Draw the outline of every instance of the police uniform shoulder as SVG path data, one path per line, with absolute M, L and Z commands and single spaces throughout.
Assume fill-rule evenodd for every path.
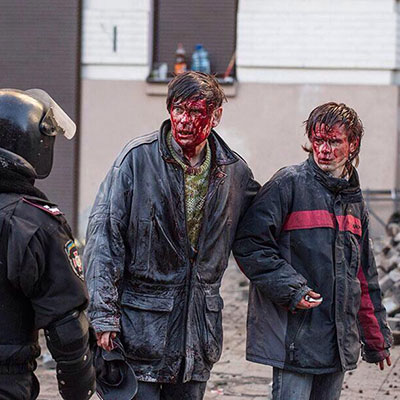
M 143 145 L 146 145 L 151 144 L 156 141 L 157 141 L 158 137 L 158 132 L 160 131 L 155 131 L 150 133 L 133 139 L 129 142 L 127 143 L 118 156 L 115 162 L 115 166 L 119 167 L 122 163 L 128 154 L 129 154 L 135 149 Z
M 54 217 L 58 216 L 63 215 L 63 214 L 57 206 L 57 205 L 49 201 L 40 198 L 28 196 L 24 196 L 21 200 L 23 204 L 25 204 L 29 207 L 34 207 L 32 208 L 38 209 L 45 213 Z

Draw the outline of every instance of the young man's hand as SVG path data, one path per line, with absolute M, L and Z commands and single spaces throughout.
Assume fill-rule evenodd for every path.
M 387 357 L 383 360 L 378 362 L 378 363 L 375 364 L 378 365 L 379 365 L 380 370 L 384 370 L 385 366 L 384 363 L 386 359 L 387 366 L 390 367 L 391 365 L 391 359 L 389 355 L 388 357 Z
M 111 351 L 114 347 L 112 340 L 116 337 L 117 333 L 116 332 L 112 332 L 108 331 L 110 332 L 96 332 L 97 344 L 100 347 L 107 351 Z
M 322 302 L 322 300 L 321 295 L 311 290 L 303 297 L 297 305 L 296 308 L 301 309 L 308 309 L 318 307 Z M 308 295 L 311 299 L 307 301 L 307 297 Z M 317 301 L 312 301 L 312 299 L 314 299 Z

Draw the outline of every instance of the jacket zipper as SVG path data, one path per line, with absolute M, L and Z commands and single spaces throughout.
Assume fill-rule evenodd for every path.
M 299 333 L 301 330 L 305 321 L 307 313 L 307 311 L 305 310 L 300 324 L 298 329 L 297 330 L 292 342 L 289 347 L 289 359 L 292 363 L 294 361 L 295 357 L 295 343 Z
M 183 168 L 179 164 L 175 162 L 176 168 L 181 177 L 183 185 L 182 184 L 183 192 L 183 200 L 185 228 L 186 248 L 186 254 L 189 259 L 189 267 L 186 275 L 185 296 L 185 302 L 184 315 L 186 316 L 185 320 L 184 339 L 183 344 L 184 342 L 183 354 L 184 352 L 184 367 L 183 382 L 187 382 L 187 374 L 188 370 L 192 369 L 192 365 L 187 368 L 188 364 L 187 360 L 189 355 L 186 350 L 187 350 L 188 340 L 188 333 L 187 333 L 189 318 L 189 312 L 190 292 L 192 276 L 192 251 L 187 230 L 187 220 L 186 216 L 187 212 L 186 202 L 185 183 L 185 178 Z
M 151 220 L 149 232 L 149 242 L 148 247 L 147 264 L 147 268 L 149 271 L 150 265 L 150 259 L 152 244 L 152 236 L 155 212 L 154 207 L 154 205 L 152 205 L 151 212 L 150 214 Z
M 168 236 L 162 225 L 159 221 L 157 217 L 157 215 L 155 215 L 154 218 L 155 223 L 156 223 L 164 237 L 170 246 L 175 252 L 177 254 L 180 256 L 181 254 Z
M 340 362 L 343 368 L 345 367 L 344 355 L 342 349 L 341 340 L 339 336 L 337 318 L 338 320 L 338 314 L 337 310 L 338 304 L 337 297 L 338 299 L 337 292 L 337 278 L 338 274 L 337 261 L 337 247 L 338 249 L 337 243 L 339 235 L 340 235 L 338 223 L 336 209 L 336 201 L 340 202 L 340 206 L 343 211 L 343 205 L 341 201 L 341 196 L 337 193 L 334 198 L 333 203 L 333 210 L 335 218 L 335 237 L 334 266 L 334 270 L 335 278 L 334 283 L 335 287 L 334 296 L 334 302 L 335 306 L 334 310 L 335 314 L 335 320 L 336 338 L 338 347 L 339 355 Z
M 223 181 L 223 179 L 226 175 L 217 165 L 210 173 L 209 181 L 207 191 L 212 187 L 212 191 L 208 192 L 204 204 L 203 214 L 198 241 L 198 248 L 199 250 L 203 242 L 204 234 L 203 229 L 204 231 L 204 220 L 207 214 L 209 204 L 214 195 Z M 215 179 L 213 183 L 212 180 L 216 174 L 219 180 Z M 214 187 L 211 186 L 214 184 Z M 222 174 L 219 176 L 217 175 Z
M 187 328 L 189 316 L 190 288 L 192 288 L 193 278 L 193 273 L 196 272 L 196 276 L 198 276 L 197 271 L 195 271 L 195 261 L 194 256 L 191 245 L 189 239 L 187 230 L 186 207 L 186 199 L 184 177 L 183 178 L 183 183 L 185 222 L 186 241 L 186 245 L 188 249 L 188 254 L 190 254 L 190 263 L 191 267 L 188 272 L 187 289 L 187 295 L 185 307 L 186 316 L 185 339 L 184 343 L 186 348 L 187 336 Z M 215 182 L 215 186 L 212 191 L 208 192 L 204 205 L 202 220 L 197 244 L 197 248 L 200 249 L 200 240 L 204 235 L 204 221 L 208 207 L 209 202 L 223 180 L 222 178 L 217 182 Z M 214 173 L 219 167 L 215 167 L 210 173 L 207 191 L 209 191 L 213 184 L 212 180 L 215 175 Z M 186 368 L 185 366 L 184 382 L 186 382 Z

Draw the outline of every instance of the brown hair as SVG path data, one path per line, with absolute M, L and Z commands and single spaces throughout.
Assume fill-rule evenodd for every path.
M 358 139 L 358 148 L 352 153 L 351 153 L 348 160 L 350 164 L 355 160 L 355 165 L 358 166 L 358 158 L 361 146 L 361 141 L 364 131 L 363 125 L 355 110 L 342 103 L 329 102 L 329 103 L 324 104 L 317 107 L 311 112 L 308 118 L 304 123 L 306 127 L 306 135 L 311 142 L 312 133 L 315 129 L 317 124 L 324 124 L 327 131 L 331 129 L 337 124 L 345 126 L 348 137 L 350 143 Z M 312 152 L 310 145 L 304 145 L 303 149 L 308 152 Z
M 175 101 L 184 101 L 190 99 L 196 100 L 205 99 L 208 106 L 212 106 L 213 108 L 217 108 L 221 106 L 223 101 L 227 100 L 223 90 L 215 77 L 212 75 L 200 72 L 193 71 L 189 71 L 177 75 L 168 85 L 168 92 L 166 102 L 168 112 L 171 110 L 172 103 Z

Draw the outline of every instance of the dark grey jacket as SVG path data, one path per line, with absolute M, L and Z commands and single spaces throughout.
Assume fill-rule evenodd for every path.
M 234 251 L 241 268 L 252 281 L 248 314 L 247 356 L 249 360 L 302 373 L 320 374 L 355 368 L 363 344 L 363 357 L 370 362 L 380 361 L 389 355 L 388 349 L 391 343 L 391 335 L 386 323 L 385 310 L 382 304 L 375 263 L 369 240 L 368 216 L 355 169 L 349 182 L 331 177 L 322 172 L 311 158 L 301 164 L 280 170 L 260 191 L 244 218 L 238 231 Z M 310 288 L 322 295 L 324 299 L 321 305 L 309 310 L 295 310 L 297 303 Z
M 221 309 L 224 305 L 219 293 L 221 279 L 225 270 L 238 222 L 259 188 L 245 162 L 232 151 L 214 131 L 209 137 L 212 154 L 212 161 L 209 184 L 197 254 L 191 250 L 186 230 L 183 170 L 174 160 L 166 144 L 166 134 L 170 129 L 170 121 L 165 121 L 159 131 L 133 140 L 123 149 L 100 187 L 90 218 L 84 259 L 85 273 L 90 295 L 89 315 L 96 331 L 119 331 L 128 355 L 140 381 L 175 382 L 179 379 L 204 381 L 208 379 L 212 365 L 220 358 L 222 343 Z

